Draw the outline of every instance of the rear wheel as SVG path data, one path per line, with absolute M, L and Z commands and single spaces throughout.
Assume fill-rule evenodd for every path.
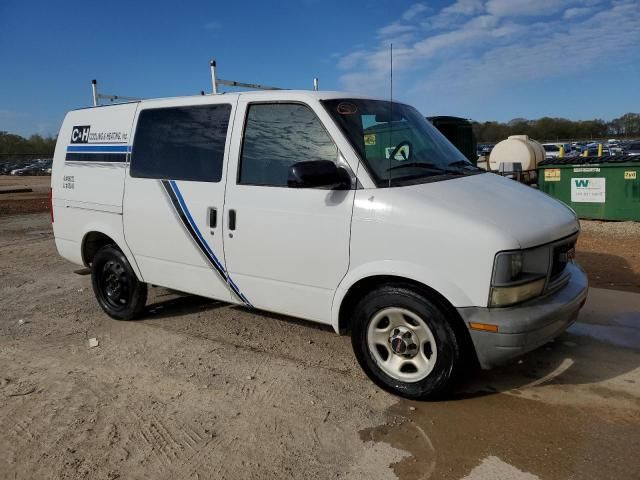
M 446 393 L 454 383 L 461 356 L 460 345 L 453 329 L 447 319 L 446 309 L 437 302 L 405 285 L 388 285 L 370 292 L 356 306 L 352 332 L 352 343 L 356 357 L 366 374 L 381 388 L 404 397 L 414 399 L 436 398 Z
M 130 320 L 140 315 L 145 307 L 147 295 L 147 287 L 145 283 L 139 282 L 128 261 L 122 252 L 112 245 L 108 245 L 101 248 L 95 255 L 91 265 L 93 290 L 100 306 L 112 318 L 120 320 Z

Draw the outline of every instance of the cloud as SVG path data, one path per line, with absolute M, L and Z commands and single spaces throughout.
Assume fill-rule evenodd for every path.
M 487 12 L 498 17 L 513 16 L 540 16 L 551 15 L 563 9 L 568 5 L 577 2 L 574 0 L 493 0 L 488 0 L 486 6 Z
M 488 15 L 484 15 L 473 18 L 460 27 L 462 28 L 429 37 L 415 44 L 413 48 L 416 54 L 421 57 L 429 57 L 434 55 L 442 49 L 450 49 L 454 48 L 458 45 L 474 41 L 480 41 L 492 35 L 492 29 L 497 26 L 497 18 Z
M 623 63 L 630 52 L 636 51 L 640 42 L 640 30 L 634 27 L 640 22 L 640 12 L 634 2 L 614 3 L 612 8 L 577 23 L 573 23 L 564 29 L 560 28 L 561 21 L 557 25 L 547 26 L 548 32 L 528 42 L 521 41 L 496 46 L 488 49 L 482 54 L 456 62 L 444 63 L 434 70 L 419 90 L 426 92 L 442 91 L 445 84 L 447 91 L 487 91 L 504 88 L 509 85 L 516 85 L 520 82 L 548 78 L 556 78 L 580 72 L 587 72 L 606 61 Z M 533 36 L 542 25 L 534 24 L 528 28 L 524 27 L 519 36 Z M 464 76 L 456 75 L 459 71 L 464 71 Z M 468 82 L 463 78 L 472 78 L 474 82 Z M 547 68 L 556 64 L 559 68 Z
M 495 91 L 536 79 L 561 77 L 579 72 L 587 72 L 603 64 L 621 64 L 629 60 L 629 55 L 640 52 L 640 9 L 636 0 L 611 0 L 606 2 L 570 0 L 541 0 L 534 2 L 515 0 L 488 0 L 486 11 L 463 0 L 459 0 L 424 18 L 407 21 L 400 18 L 388 24 L 389 32 L 410 32 L 411 40 L 406 39 L 397 49 L 394 42 L 394 83 L 407 101 L 417 98 L 453 96 L 482 97 L 489 91 Z M 389 57 L 388 44 L 381 44 L 361 48 L 342 57 L 339 64 L 343 71 L 340 80 L 344 88 L 376 95 L 388 95 L 389 75 Z M 568 15 L 572 22 L 563 19 L 563 14 Z M 514 10 L 513 5 L 523 7 Z
M 484 6 L 482 0 L 457 0 L 455 3 L 447 7 L 443 8 L 442 13 L 446 15 L 453 15 L 457 14 L 462 15 L 473 15 L 481 12 L 484 10 Z
M 410 6 L 402 15 L 402 20 L 408 21 L 412 20 L 416 17 L 425 12 L 429 10 L 429 7 L 421 3 L 417 3 Z
M 482 0 L 456 0 L 454 3 L 442 9 L 436 14 L 425 19 L 421 22 L 421 26 L 426 30 L 436 30 L 449 28 L 457 22 L 474 15 L 484 13 L 484 6 Z
M 394 22 L 377 30 L 377 33 L 381 36 L 391 36 L 395 35 L 402 34 L 414 31 L 416 27 L 412 25 L 402 24 L 398 22 Z
M 594 9 L 589 7 L 577 7 L 575 8 L 570 8 L 565 11 L 563 15 L 563 19 L 573 19 L 573 18 L 586 16 L 594 11 Z

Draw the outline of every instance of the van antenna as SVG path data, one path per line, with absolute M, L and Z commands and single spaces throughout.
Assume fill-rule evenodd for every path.
M 391 148 L 389 156 L 388 183 L 388 187 L 391 188 L 391 168 L 392 164 L 391 153 L 394 153 L 395 149 L 392 142 L 393 142 L 393 45 L 391 42 L 390 47 L 390 113 L 389 144 Z

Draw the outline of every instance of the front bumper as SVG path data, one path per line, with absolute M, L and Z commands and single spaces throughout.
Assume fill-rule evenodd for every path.
M 569 263 L 564 272 L 569 274 L 568 283 L 559 290 L 544 296 L 513 307 L 501 308 L 466 307 L 457 309 L 469 329 L 480 366 L 485 369 L 491 368 L 539 347 L 558 336 L 572 324 L 587 297 L 588 283 L 586 274 L 577 264 Z M 498 332 L 479 331 L 469 328 L 470 322 L 497 325 Z

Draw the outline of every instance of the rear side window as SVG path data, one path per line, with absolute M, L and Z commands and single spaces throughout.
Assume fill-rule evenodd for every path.
M 210 182 L 219 182 L 221 178 L 225 144 L 231 108 L 228 104 L 164 108 L 144 110 L 140 114 L 133 145 L 130 171 L 132 177 Z
M 279 104 L 254 104 L 249 106 L 244 135 L 238 183 L 243 184 L 273 186 L 287 186 L 288 172 L 290 166 L 300 161 L 324 160 L 337 161 L 338 151 L 336 146 L 313 111 L 306 105 L 277 103 Z

